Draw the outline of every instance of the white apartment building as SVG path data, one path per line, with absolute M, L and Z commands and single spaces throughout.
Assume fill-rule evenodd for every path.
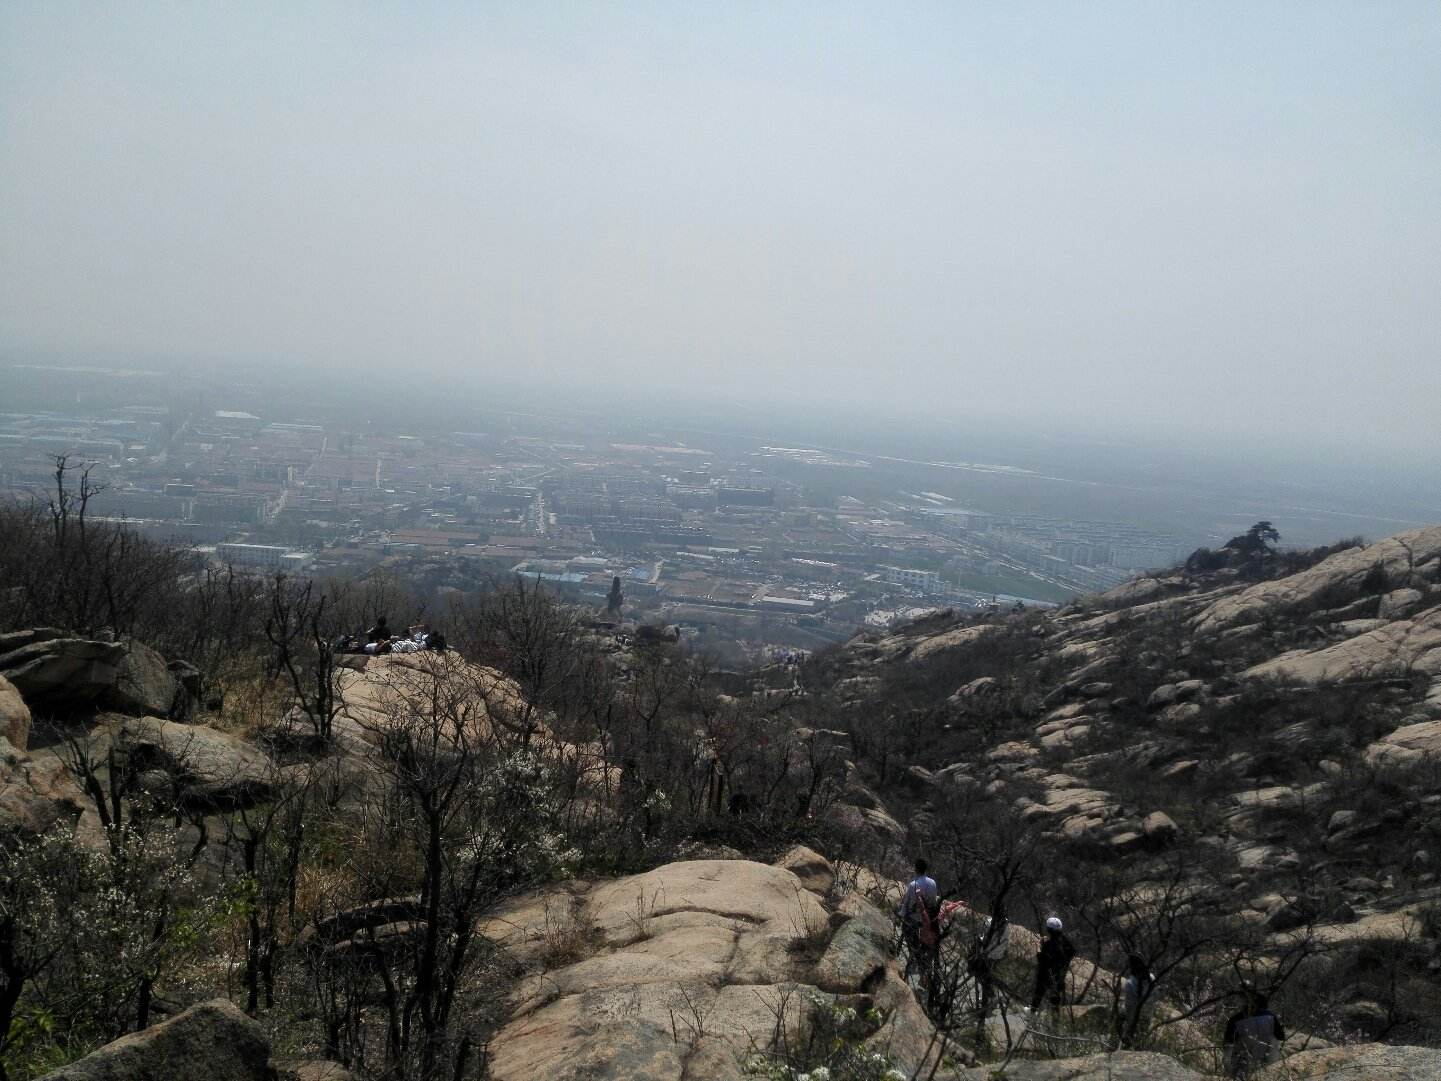
M 940 573 L 933 571 L 892 567 L 882 567 L 883 577 L 888 584 L 900 585 L 926 593 L 938 593 L 944 589 Z

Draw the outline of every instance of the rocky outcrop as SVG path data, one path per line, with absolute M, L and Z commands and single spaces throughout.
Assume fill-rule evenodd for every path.
M 871 795 L 872 806 L 865 806 L 855 801 L 866 798 L 850 788 L 843 799 L 826 808 L 825 819 L 828 824 L 853 836 L 867 854 L 878 854 L 895 849 L 904 842 L 905 830 Z
M 127 755 L 131 769 L 142 785 L 186 807 L 218 809 L 245 807 L 270 797 L 278 777 L 271 759 L 247 742 L 203 726 L 189 725 L 154 717 L 134 718 L 102 713 L 86 742 L 86 754 L 95 762 L 103 757 L 106 740 Z
M 863 634 L 814 664 L 817 699 L 830 697 L 862 743 L 883 737 L 886 720 L 905 709 L 922 723 L 915 754 L 880 771 L 856 756 L 847 791 L 869 790 L 872 800 L 851 806 L 893 811 L 907 829 L 901 850 L 925 850 L 946 836 L 947 816 L 973 803 L 1009 827 L 1043 836 L 1078 870 L 1126 856 L 1138 882 L 1150 887 L 1164 862 L 1189 863 L 1203 909 L 1246 923 L 1281 951 L 1305 934 L 1336 949 L 1335 965 L 1362 965 L 1372 945 L 1417 941 L 1421 909 L 1439 886 L 1435 833 L 1441 826 L 1441 795 L 1434 793 L 1434 764 L 1441 755 L 1441 526 L 1336 554 L 1289 575 L 1315 555 L 1282 552 L 1239 567 L 1158 576 L 1051 613 L 997 614 L 985 625 L 945 616 L 882 636 Z M 1388 1036 L 1427 1044 L 1437 1037 L 1434 1004 L 1413 992 L 1441 966 L 1429 941 L 1406 960 L 1394 1003 L 1373 987 L 1346 999 L 1353 1033 L 1378 1033 L 1364 1002 L 1384 1005 Z M 828 966 L 864 965 L 865 937 L 858 922 L 837 936 Z M 1057 1067 L 1011 1062 L 1007 1077 L 1055 1068 L 1090 1077 L 1100 1059 Z M 872 834 L 855 811 L 850 832 Z M 1254 575 L 1275 575 L 1274 581 L 1241 582 Z
M 15 748 L 0 737 L 0 835 L 36 835 L 58 824 L 77 822 L 88 804 L 86 798 L 65 767 L 55 755 L 46 755 L 34 758 Z
M 32 709 L 52 713 L 68 713 L 92 707 L 96 700 L 114 687 L 126 654 L 125 647 L 119 643 L 60 637 L 51 629 L 37 629 L 4 636 L 0 648 L 7 649 L 0 657 L 0 674 L 13 685 Z
M 933 659 L 940 655 L 969 645 L 979 640 L 992 630 L 988 625 L 963 627 L 917 641 L 910 650 L 908 659 L 917 663 Z
M 1305 571 L 1279 579 L 1258 583 L 1235 595 L 1216 600 L 1197 617 L 1194 628 L 1203 635 L 1258 620 L 1267 615 L 1281 615 L 1314 604 L 1324 596 L 1342 596 L 1350 599 L 1360 594 L 1370 575 L 1384 582 L 1391 590 L 1434 582 L 1437 560 L 1441 558 L 1441 528 L 1435 526 L 1403 533 L 1363 548 L 1340 551 Z
M 107 1044 L 84 1058 L 43 1076 L 42 1081 L 275 1081 L 354 1081 L 354 1075 L 338 1063 L 320 1060 L 300 1059 L 270 1060 L 270 1043 L 261 1025 L 228 1000 L 220 997 L 191 1007 L 169 1019 Z
M 165 717 L 171 716 L 176 710 L 179 687 L 177 680 L 164 659 L 155 651 L 141 642 L 131 641 L 126 644 L 126 651 L 118 666 L 114 684 L 101 697 L 101 705 L 120 712 Z
M 68 637 L 53 628 L 36 628 L 0 636 L 0 684 L 11 685 L 28 705 L 48 715 L 71 716 L 95 709 L 106 709 L 135 715 L 176 716 L 189 714 L 193 696 L 182 684 L 180 675 L 186 675 L 198 691 L 198 672 L 179 661 L 179 670 L 146 644 L 136 641 L 117 642 Z M 0 722 L 5 712 L 4 689 L 0 686 Z
M 603 883 L 573 883 L 564 889 L 520 898 L 485 922 L 480 930 L 529 969 L 512 996 L 512 1015 L 492 1041 L 491 1072 L 496 1081 L 542 1077 L 559 1081 L 583 1078 L 646 1081 L 738 1078 L 747 1052 L 771 1046 L 779 1028 L 795 1033 L 813 1007 L 812 997 L 861 996 L 888 1016 L 869 1039 L 913 1069 L 928 1045 L 930 1026 L 888 956 L 889 921 L 865 900 L 852 893 L 832 914 L 790 869 L 740 860 L 702 860 L 671 864 L 645 874 Z
M 0 635 L 0 658 L 27 645 L 63 638 L 64 634 L 61 630 L 51 627 L 36 627 L 7 632 Z
M 1155 601 L 1184 591 L 1189 587 L 1186 579 L 1180 576 L 1163 578 L 1142 576 L 1120 584 L 1094 598 L 1099 605 L 1110 608 L 1122 608 Z
M 17 689 L 4 677 L 0 675 L 0 736 L 7 740 L 14 749 L 22 751 L 27 747 L 32 719 L 31 712 Z
M 822 896 L 830 892 L 836 881 L 836 875 L 831 863 L 818 853 L 806 846 L 795 846 L 789 850 L 776 862 L 776 866 L 793 873 L 805 888 Z
M 341 668 L 336 674 L 337 695 L 343 704 L 342 716 L 351 720 L 378 741 L 384 731 L 417 710 L 424 714 L 438 686 L 452 699 L 466 698 L 470 735 L 484 740 L 495 725 L 503 727 L 519 725 L 526 712 L 524 698 L 518 685 L 497 670 L 467 662 L 455 651 L 425 652 L 354 658 L 357 666 Z M 533 719 L 536 732 L 544 734 L 538 714 Z
M 1156 811 L 1146 816 L 1142 823 L 1142 832 L 1146 839 L 1156 844 L 1168 844 L 1176 839 L 1179 834 L 1179 828 L 1173 819 L 1164 812 Z
M 1409 619 L 1388 623 L 1319 650 L 1291 652 L 1254 666 L 1244 673 L 1250 679 L 1278 679 L 1286 682 L 1309 684 L 1402 676 L 1411 673 L 1421 673 L 1434 677 L 1441 676 L 1441 606 Z
M 162 1079 L 203 1078 L 207 1081 L 275 1081 L 269 1061 L 269 1044 L 260 1024 L 226 999 L 216 999 L 193 1006 L 170 1019 L 106 1045 L 86 1057 L 44 1076 L 44 1081 L 158 1081 Z
M 1441 721 L 1421 721 L 1402 726 L 1367 747 L 1366 758 L 1371 764 L 1415 762 L 1426 756 L 1441 757 Z

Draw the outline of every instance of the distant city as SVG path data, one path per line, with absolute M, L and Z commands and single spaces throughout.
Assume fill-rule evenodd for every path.
M 628 616 L 676 624 L 686 633 L 779 648 L 811 648 L 847 638 L 860 624 L 880 625 L 939 606 L 973 609 L 1051 603 L 1116 584 L 1141 569 L 1172 564 L 1186 552 L 1183 538 L 1120 524 L 978 510 L 936 491 L 897 491 L 887 496 L 836 494 L 834 482 L 813 486 L 806 474 L 863 475 L 873 464 L 860 456 L 809 448 L 620 441 L 602 432 L 586 433 L 570 417 L 547 433 L 545 417 L 493 415 L 491 427 L 472 430 L 379 433 L 303 415 L 304 403 L 263 415 L 197 390 L 185 404 L 154 402 L 155 373 L 123 369 L 34 369 L 27 378 L 85 382 L 80 408 L 0 413 L 0 484 L 7 493 L 45 495 L 54 484 L 55 456 L 63 454 L 99 488 L 86 511 L 94 518 L 117 521 L 153 539 L 197 549 L 221 564 L 263 572 L 357 573 L 388 563 L 453 563 L 438 579 L 453 583 L 490 576 L 522 575 L 601 606 L 616 576 L 622 580 Z

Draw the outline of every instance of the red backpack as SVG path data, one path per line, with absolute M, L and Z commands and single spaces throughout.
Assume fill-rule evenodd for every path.
M 923 946 L 930 947 L 937 945 L 940 939 L 940 931 L 937 914 L 932 911 L 931 906 L 922 899 L 920 906 L 921 912 L 921 920 L 917 936 L 919 941 Z

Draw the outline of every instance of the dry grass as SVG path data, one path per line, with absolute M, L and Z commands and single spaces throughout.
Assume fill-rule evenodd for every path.
M 259 730 L 279 720 L 284 714 L 293 699 L 293 691 L 280 680 L 267 680 L 260 674 L 252 672 L 214 679 L 215 688 L 222 692 L 222 709 L 217 713 L 208 713 L 203 716 L 204 723 L 209 727 L 245 738 L 253 738 Z
M 581 898 L 565 896 L 548 899 L 545 904 L 545 919 L 540 929 L 541 943 L 538 956 L 546 971 L 574 964 L 592 955 L 597 948 L 599 936 L 597 928 L 586 912 Z
M 799 923 L 793 916 L 792 925 L 794 936 L 786 945 L 787 952 L 809 963 L 817 962 L 824 953 L 832 938 L 832 926 L 824 910 L 817 914 L 803 903 L 808 895 L 797 889 L 798 907 L 802 914 Z

